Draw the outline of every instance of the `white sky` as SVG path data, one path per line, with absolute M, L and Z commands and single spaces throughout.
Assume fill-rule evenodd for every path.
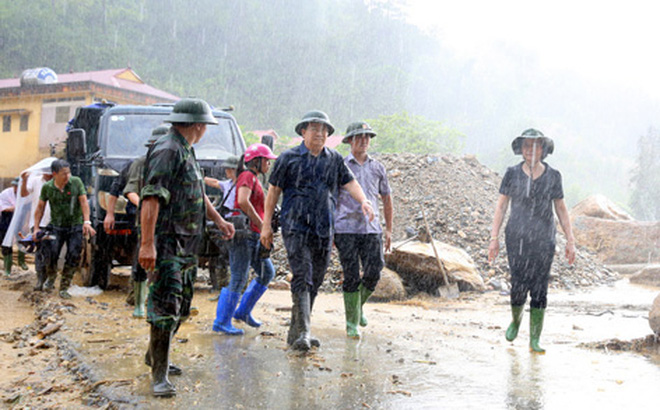
M 412 22 L 434 31 L 444 43 L 467 57 L 476 57 L 487 54 L 495 42 L 516 45 L 535 52 L 544 68 L 570 70 L 597 80 L 602 80 L 636 88 L 641 87 L 652 95 L 660 99 L 660 2 L 633 0 L 624 1 L 562 0 L 545 1 L 497 0 L 407 0 L 411 4 L 410 17 Z

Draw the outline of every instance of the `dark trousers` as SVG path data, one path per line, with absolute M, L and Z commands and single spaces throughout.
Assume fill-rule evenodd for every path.
M 65 243 L 67 245 L 67 249 L 65 259 L 65 267 L 74 268 L 79 266 L 83 240 L 82 225 L 78 225 L 70 227 L 53 227 L 53 232 L 56 238 L 56 250 L 55 248 L 56 255 L 59 255 Z
M 381 271 L 384 265 L 382 238 L 382 234 L 336 234 L 334 242 L 338 252 L 344 275 L 343 292 L 356 292 L 361 282 L 369 291 L 374 291 L 379 280 Z M 363 276 L 360 280 L 360 264 L 362 265 L 363 271 Z
M 545 309 L 547 305 L 547 295 L 550 273 L 551 268 L 554 256 L 554 243 L 533 246 L 521 247 L 519 241 L 507 239 L 507 254 L 511 275 L 511 293 L 510 295 L 511 305 L 518 306 L 523 306 L 526 302 L 528 292 L 531 299 L 530 306 L 533 308 Z
M 331 250 L 331 242 L 330 238 L 324 238 L 311 234 L 306 234 L 294 232 L 283 234 L 283 239 L 286 250 L 289 263 L 293 276 L 291 284 L 291 293 L 301 293 L 307 291 L 314 297 L 322 284 L 329 263 Z

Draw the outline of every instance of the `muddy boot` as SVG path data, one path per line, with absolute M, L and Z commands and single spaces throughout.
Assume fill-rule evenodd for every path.
M 252 317 L 251 313 L 255 305 L 267 289 L 267 287 L 257 282 L 257 280 L 253 279 L 244 293 L 239 306 L 234 314 L 234 318 L 244 322 L 253 327 L 257 327 L 261 326 L 261 322 L 257 321 Z
M 359 325 L 363 327 L 367 326 L 368 322 L 364 314 L 364 312 L 363 308 L 362 308 L 370 296 L 372 295 L 373 291 L 363 286 L 362 282 L 359 286 L 360 298 L 361 302 L 360 311 L 360 318 Z
M 232 324 L 232 320 L 240 294 L 237 292 L 232 292 L 227 288 L 223 288 L 219 297 L 216 310 L 216 317 L 213 324 L 213 332 L 222 332 L 229 335 L 241 335 L 245 333 L 242 329 L 235 328 Z
M 181 368 L 174 364 L 170 362 L 169 364 L 168 371 L 168 375 L 177 376 L 181 375 L 184 372 Z M 149 366 L 150 368 L 152 364 L 151 359 L 152 355 L 150 350 L 148 350 L 146 354 L 145 355 L 145 365 Z M 148 348 L 151 349 L 151 345 Z M 173 336 L 170 338 L 173 339 Z
M 147 281 L 134 281 L 135 307 L 134 311 L 132 315 L 136 318 L 143 318 L 146 316 L 145 309 L 145 302 L 147 294 Z
M 345 310 L 347 337 L 355 339 L 360 339 L 360 334 L 358 330 L 358 324 L 361 314 L 361 304 L 360 299 L 361 293 L 359 290 L 354 292 L 344 292 L 343 294 Z
M 48 277 L 45 282 L 43 287 L 44 291 L 50 291 L 54 289 L 55 281 L 52 277 Z
M 506 332 L 505 336 L 506 340 L 510 342 L 514 340 L 517 336 L 522 319 L 524 309 L 524 305 L 519 306 L 511 305 L 512 317 L 513 319 Z
M 19 250 L 18 252 L 17 259 L 18 264 L 21 270 L 25 270 L 24 271 L 29 269 L 25 261 L 25 253 Z
M 545 354 L 545 350 L 539 346 L 539 341 L 543 326 L 544 317 L 545 309 L 534 308 L 530 308 L 530 351 L 534 353 L 541 354 Z
M 150 361 L 152 365 L 152 394 L 157 397 L 169 397 L 176 394 L 176 389 L 172 383 L 168 380 L 169 352 L 169 348 L 172 332 L 168 329 L 162 329 L 152 325 L 150 335 L 150 343 L 149 347 L 150 357 Z
M 131 277 L 129 285 L 129 292 L 125 300 L 128 305 L 135 305 L 135 282 Z
M 60 281 L 60 289 L 59 296 L 64 299 L 70 299 L 71 297 L 68 291 L 75 271 L 75 267 L 65 266 L 63 270 L 62 275 Z
M 298 327 L 299 333 L 297 338 L 291 346 L 293 350 L 307 351 L 311 349 L 310 332 L 311 328 L 310 315 L 310 292 L 292 293 L 294 302 L 293 305 L 293 309 L 297 310 L 298 314 Z
M 11 271 L 13 263 L 13 260 L 12 249 L 7 247 L 2 247 L 2 252 L 4 263 L 4 267 L 5 275 L 7 276 L 11 275 Z
M 290 324 L 287 337 L 287 345 L 291 347 L 298 337 L 300 332 L 299 325 L 299 311 L 295 305 L 297 301 L 292 293 L 293 304 L 291 312 L 291 317 Z
M 37 278 L 37 282 L 34 288 L 33 287 L 33 291 L 42 291 L 44 286 L 44 282 L 46 281 L 46 275 L 45 271 L 38 271 L 36 272 Z
M 318 339 L 314 337 L 310 334 L 310 343 L 312 347 L 314 347 L 319 348 L 321 344 L 319 339 Z M 311 314 L 313 310 L 314 303 L 317 295 L 317 293 L 310 293 L 310 317 L 311 319 Z

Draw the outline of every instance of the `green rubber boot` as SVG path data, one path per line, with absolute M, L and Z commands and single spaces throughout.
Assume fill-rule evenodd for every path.
M 25 261 L 25 253 L 19 250 L 18 252 L 17 259 L 20 269 L 24 270 L 24 271 L 29 269 Z
M 347 337 L 355 339 L 360 339 L 360 334 L 358 330 L 358 323 L 360 319 L 361 306 L 360 297 L 360 291 L 353 292 L 345 292 L 343 293 L 345 309 L 346 325 Z
M 544 319 L 545 309 L 534 308 L 530 308 L 530 352 L 541 354 L 545 354 L 545 350 L 539 346 L 539 341 L 540 337 L 543 327 L 543 323 Z
M 364 287 L 362 283 L 359 286 L 359 290 L 361 299 L 360 320 L 359 322 L 360 326 L 365 327 L 367 326 L 368 322 L 365 316 L 364 317 L 364 312 L 363 308 L 362 308 L 370 296 L 372 295 L 373 291 L 369 290 L 368 288 Z
M 13 263 L 11 253 L 7 254 L 3 254 L 4 263 L 4 267 L 5 275 L 7 276 L 11 275 L 11 271 Z
M 510 342 L 514 340 L 517 336 L 522 319 L 523 314 L 524 310 L 524 305 L 519 306 L 511 305 L 511 310 L 513 319 L 506 332 L 506 340 Z
M 143 318 L 146 316 L 145 309 L 145 304 L 147 293 L 147 281 L 133 281 L 134 289 L 135 308 L 132 316 L 136 318 Z

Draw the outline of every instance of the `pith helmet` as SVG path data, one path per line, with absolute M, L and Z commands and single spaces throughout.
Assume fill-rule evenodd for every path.
M 360 122 L 354 122 L 349 125 L 346 131 L 346 134 L 342 140 L 342 143 L 350 143 L 351 138 L 356 135 L 363 134 L 369 135 L 372 138 L 377 135 L 372 129 L 368 123 L 359 121 Z
M 237 156 L 231 155 L 224 161 L 224 167 L 230 169 L 236 169 L 238 168 L 240 159 Z
M 166 135 L 169 131 L 171 126 L 163 124 L 156 127 L 152 130 L 152 132 L 151 136 L 145 145 L 147 147 L 149 147 L 155 143 L 161 136 Z
M 183 98 L 174 105 L 173 110 L 163 122 L 176 123 L 201 123 L 218 125 L 218 122 L 212 114 L 211 108 L 204 100 L 196 98 Z
M 514 139 L 511 145 L 513 150 L 514 154 L 518 155 L 522 154 L 522 146 L 524 139 L 541 139 L 543 146 L 543 153 L 542 158 L 545 158 L 548 154 L 552 154 L 554 150 L 554 141 L 550 138 L 545 136 L 541 131 L 531 128 L 526 130 L 519 136 Z
M 335 129 L 330 122 L 327 114 L 321 111 L 317 110 L 313 110 L 306 113 L 303 117 L 301 121 L 296 125 L 295 130 L 298 135 L 302 135 L 302 128 L 308 123 L 312 122 L 325 124 L 328 128 L 328 135 L 332 135 Z

